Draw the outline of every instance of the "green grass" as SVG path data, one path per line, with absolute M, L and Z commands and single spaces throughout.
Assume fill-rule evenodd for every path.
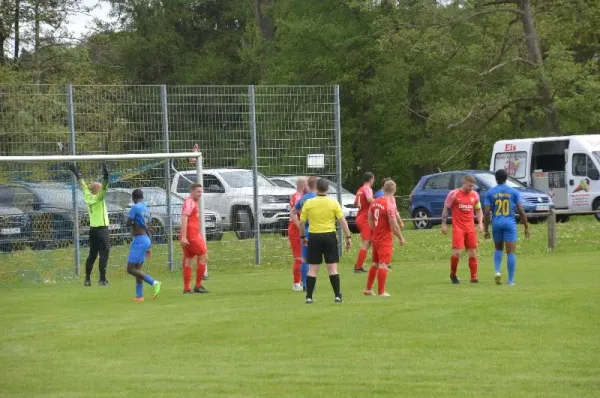
M 442 396 L 475 397 L 488 396 L 593 397 L 600 391 L 600 298 L 597 243 L 600 239 L 600 225 L 588 218 L 559 226 L 558 251 L 547 254 L 544 225 L 534 227 L 534 238 L 520 244 L 515 287 L 493 285 L 492 243 L 481 243 L 480 285 L 451 285 L 448 280 L 449 237 L 442 237 L 438 231 L 407 231 L 408 246 L 396 249 L 393 272 L 388 277 L 389 299 L 361 296 L 366 276 L 351 273 L 356 248 L 340 264 L 345 304 L 335 306 L 326 273 L 321 270 L 313 306 L 304 305 L 302 294 L 291 290 L 291 274 L 285 252 L 285 241 L 272 236 L 265 239 L 266 262 L 262 267 L 251 266 L 253 242 L 212 243 L 211 279 L 206 284 L 211 294 L 183 296 L 179 271 L 168 275 L 159 252 L 148 268 L 166 282 L 160 297 L 151 301 L 151 288 L 145 287 L 147 302 L 133 304 L 134 282 L 115 264 L 111 269 L 111 286 L 84 288 L 78 280 L 53 284 L 3 283 L 0 287 L 2 297 L 0 357 L 0 396 L 219 396 L 270 397 L 293 396 Z M 31 256 L 43 262 L 41 255 L 27 252 L 16 254 L 28 268 Z M 459 276 L 468 279 L 468 268 L 464 260 L 459 266 Z M 58 253 L 45 253 L 52 264 L 62 261 Z M 237 255 L 245 259 L 218 262 Z M 119 248 L 113 257 L 124 255 Z

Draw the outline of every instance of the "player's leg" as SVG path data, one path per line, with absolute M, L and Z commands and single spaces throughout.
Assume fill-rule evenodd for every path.
M 184 288 L 183 293 L 186 294 L 192 293 L 191 287 L 191 283 L 193 275 L 193 266 L 196 262 L 196 256 L 188 248 L 189 245 L 184 248 L 183 259 L 183 266 L 182 271 L 184 284 Z
M 370 227 L 367 221 L 357 222 L 357 227 L 359 230 L 361 237 L 361 247 L 358 254 L 354 269 L 354 273 L 360 273 L 367 272 L 363 267 L 364 262 L 367 257 L 368 251 L 371 246 L 371 232 Z
M 391 263 L 393 248 L 393 246 L 385 246 L 379 249 L 379 259 L 380 265 L 378 271 L 377 277 L 378 283 L 378 295 L 381 296 L 388 297 L 391 295 L 385 290 L 388 273 L 387 266 Z
M 205 289 L 203 285 L 203 278 L 206 270 L 208 259 L 208 255 L 206 245 L 202 238 L 198 243 L 198 251 L 197 262 L 196 283 L 194 289 L 194 293 L 208 293 L 208 290 Z
M 97 228 L 92 227 L 89 231 L 89 252 L 88 256 L 86 260 L 86 266 L 85 273 L 86 273 L 84 285 L 89 287 L 91 284 L 90 279 L 94 264 L 98 256 L 100 244 L 99 238 L 97 232 Z
M 319 267 L 323 260 L 323 254 L 320 236 L 322 234 L 311 234 L 309 242 L 306 251 L 307 257 L 305 258 L 309 265 L 309 268 L 306 279 L 306 303 L 308 304 L 312 303 L 314 290 L 316 285 L 316 281 Z
M 307 277 L 309 272 L 308 251 L 308 246 L 304 245 L 304 243 L 298 238 L 299 241 L 301 246 L 301 255 L 302 259 L 300 271 L 301 275 L 301 280 L 303 288 L 303 291 L 306 291 L 307 283 Z M 309 235 L 308 238 L 310 238 Z
M 136 278 L 136 280 L 145 282 L 154 288 L 154 298 L 159 294 L 162 286 L 161 282 L 154 279 L 149 275 L 140 270 L 141 269 L 145 259 L 146 253 L 150 247 L 151 243 L 149 237 L 145 235 L 135 236 L 131 244 L 129 256 L 128 255 L 127 272 Z
M 329 233 L 327 234 L 323 234 L 322 250 L 324 259 L 327 266 L 330 281 L 334 294 L 334 303 L 342 303 L 342 296 L 340 288 L 340 279 L 338 271 L 339 253 L 336 233 Z
M 494 258 L 494 274 L 495 272 L 494 280 L 497 285 L 501 284 L 501 265 L 503 257 L 504 245 L 504 230 L 503 226 L 499 225 L 492 225 L 492 235 L 494 242 L 495 247 Z
M 456 274 L 461 254 L 464 248 L 465 241 L 463 232 L 457 228 L 453 227 L 452 230 L 452 254 L 450 260 L 450 278 L 453 284 L 459 284 L 460 282 Z
M 380 264 L 379 263 L 379 248 L 377 244 L 373 241 L 372 252 L 372 265 L 369 270 L 367 280 L 366 289 L 362 291 L 364 295 L 370 296 L 374 296 L 375 294 L 372 289 L 376 277 L 377 277 Z
M 506 228 L 504 238 L 506 247 L 507 257 L 507 262 L 508 278 L 507 283 L 510 285 L 514 285 L 514 279 L 516 268 L 516 253 L 517 229 L 515 225 L 510 228 Z
M 465 234 L 465 246 L 467 250 L 468 254 L 468 262 L 470 273 L 470 283 L 478 283 L 478 267 L 477 248 L 478 244 L 476 231 L 472 230 Z
M 293 290 L 300 291 L 302 290 L 301 282 L 302 282 L 301 268 L 302 264 L 302 246 L 300 241 L 299 234 L 293 233 L 289 233 L 288 237 L 293 258 L 294 259 L 292 268 L 293 280 Z
M 108 284 L 106 277 L 106 273 L 110 250 L 110 238 L 109 229 L 106 227 L 99 230 L 100 241 L 99 252 L 99 272 L 100 276 L 99 280 L 99 284 L 104 286 Z

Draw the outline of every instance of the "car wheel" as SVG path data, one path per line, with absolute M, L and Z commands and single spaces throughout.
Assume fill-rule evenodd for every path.
M 597 198 L 594 202 L 592 206 L 593 211 L 597 211 L 596 212 L 594 215 L 598 222 L 599 221 L 600 223 L 600 198 Z
M 151 221 L 152 229 L 152 239 L 154 243 L 158 244 L 162 244 L 166 243 L 165 229 L 164 228 L 160 221 L 154 219 Z
M 418 208 L 413 212 L 413 216 L 414 220 L 413 223 L 416 229 L 431 229 L 432 227 L 431 215 L 426 209 L 422 208 Z
M 234 230 L 237 238 L 241 240 L 246 239 L 250 239 L 254 237 L 254 234 L 252 230 L 252 214 L 248 208 L 241 208 L 236 211 L 235 215 L 235 219 Z

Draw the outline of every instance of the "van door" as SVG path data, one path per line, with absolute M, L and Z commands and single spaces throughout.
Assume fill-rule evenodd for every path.
M 568 164 L 569 209 L 574 210 L 588 211 L 592 209 L 592 201 L 594 197 L 592 194 L 600 189 L 600 174 L 597 167 L 588 153 L 584 152 L 574 152 L 570 153 Z
M 524 140 L 513 143 L 506 141 L 500 142 L 495 145 L 495 151 L 490 169 L 492 171 L 496 171 L 502 169 L 506 170 L 509 176 L 516 179 L 529 186 L 531 185 L 530 174 L 528 172 L 532 142 L 528 140 Z

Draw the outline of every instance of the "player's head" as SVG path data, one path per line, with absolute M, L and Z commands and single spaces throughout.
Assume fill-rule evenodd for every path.
M 316 183 L 316 188 L 318 193 L 321 194 L 327 194 L 327 193 L 329 189 L 329 181 L 323 178 L 319 178 Z
M 99 182 L 93 182 L 90 186 L 90 191 L 93 195 L 97 195 L 101 190 L 102 188 L 102 184 Z
M 308 178 L 308 190 L 312 192 L 318 191 L 317 190 L 317 183 L 320 178 L 316 176 L 312 176 Z
M 383 188 L 384 194 L 387 196 L 392 196 L 395 194 L 396 190 L 396 183 L 392 180 L 388 178 L 386 182 L 384 183 Z
M 299 177 L 296 182 L 296 187 L 298 192 L 306 193 L 308 189 L 308 179 L 305 177 Z
M 198 183 L 192 183 L 190 187 L 190 196 L 196 201 L 198 201 L 202 195 L 202 185 Z
M 366 172 L 363 176 L 363 182 L 364 184 L 368 184 L 371 186 L 373 186 L 375 179 L 375 178 L 374 174 L 370 172 Z
M 384 186 L 385 186 L 386 182 L 391 180 L 391 178 L 389 177 L 385 177 L 381 179 L 381 184 L 382 190 Z
M 471 192 L 476 184 L 476 180 L 474 176 L 470 175 L 466 175 L 463 177 L 463 181 L 462 190 L 467 193 Z
M 497 184 L 503 184 L 507 181 L 508 177 L 508 175 L 507 171 L 503 169 L 500 169 L 495 172 L 495 177 Z
M 145 198 L 141 189 L 134 189 L 132 192 L 132 200 L 134 203 L 138 203 L 138 202 L 143 200 Z

